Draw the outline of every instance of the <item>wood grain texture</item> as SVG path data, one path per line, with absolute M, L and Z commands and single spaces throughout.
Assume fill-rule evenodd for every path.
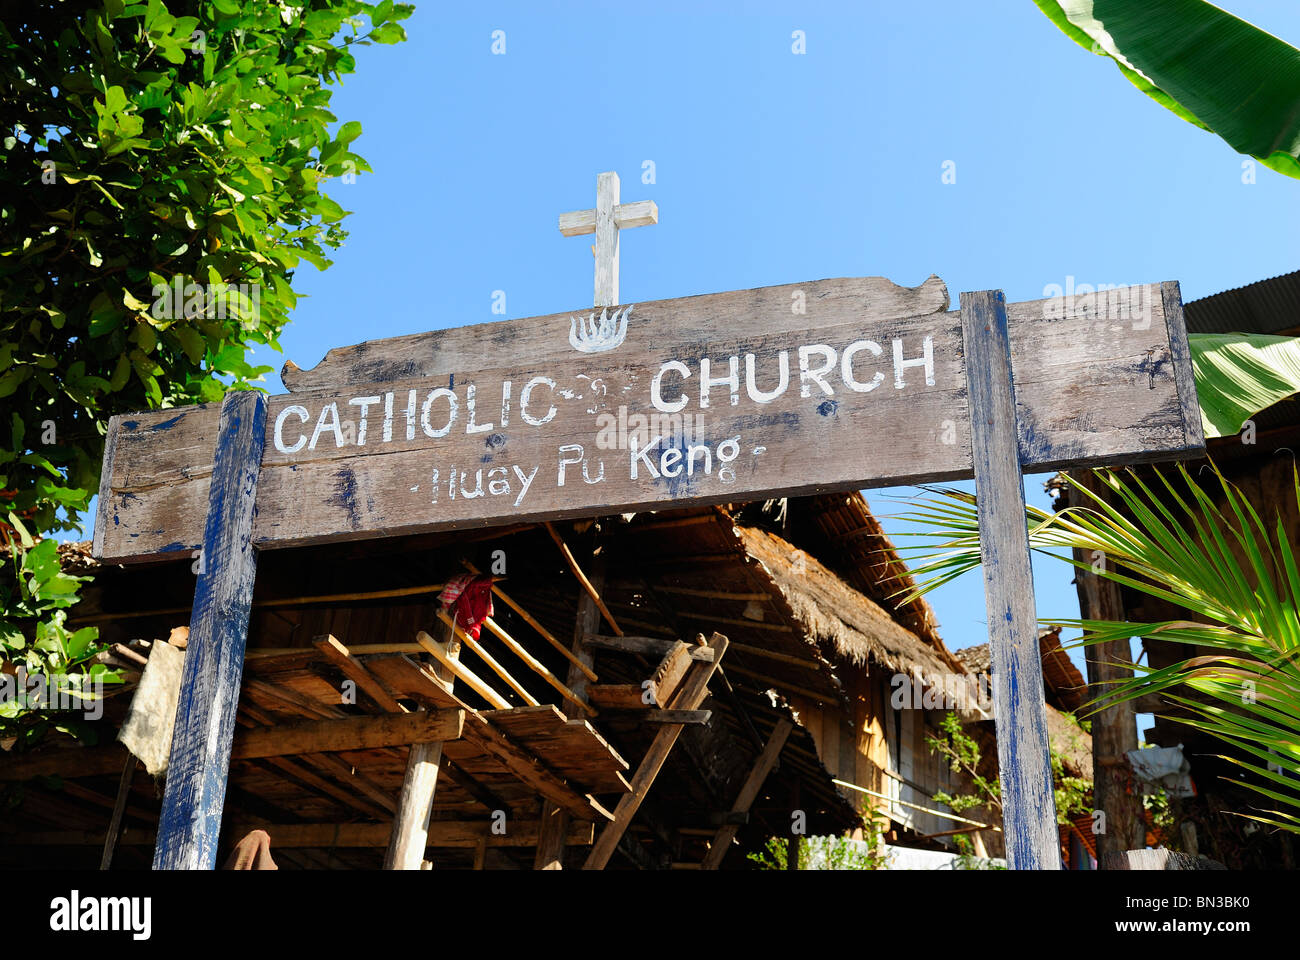
M 634 305 L 623 349 L 648 353 L 665 343 L 695 343 L 705 353 L 711 340 L 722 332 L 739 339 L 782 333 L 796 328 L 850 321 L 884 320 L 931 314 L 949 309 L 948 288 L 934 275 L 916 288 L 903 287 L 881 277 L 830 279 L 671 299 Z M 334 348 L 314 367 L 306 370 L 287 360 L 281 378 L 291 394 L 329 393 L 347 385 L 422 378 L 438 379 L 502 365 L 490 359 L 495 355 L 525 356 L 542 366 L 572 358 L 573 350 L 568 340 L 572 316 L 589 316 L 591 307 L 579 307 L 574 310 L 538 317 L 465 325 Z M 806 314 L 793 314 L 796 293 L 804 293 Z
M 570 314 L 428 334 L 338 350 L 299 384 L 306 392 L 272 398 L 254 538 L 261 548 L 412 533 L 969 477 L 972 471 L 967 390 L 958 313 L 946 311 L 947 291 L 937 278 L 912 290 L 872 278 L 826 281 L 641 305 L 633 310 L 623 345 L 606 353 L 580 354 L 567 343 Z M 1151 316 L 1135 323 L 1124 306 L 1063 313 L 1050 300 L 1010 305 L 1011 348 L 1017 386 L 1018 441 L 1025 470 L 1163 459 L 1197 453 L 1203 442 L 1180 383 L 1191 367 L 1174 329 L 1181 321 L 1159 285 L 1125 289 Z M 192 406 L 116 420 L 96 531 L 100 558 L 119 561 L 188 553 L 198 541 L 216 411 Z M 492 355 L 529 357 L 517 366 L 492 366 Z M 360 376 L 345 390 L 321 394 L 321 386 Z M 791 315 L 800 295 L 807 314 Z M 684 399 L 681 412 L 662 412 Z
M 402 786 L 398 795 L 397 807 L 383 865 L 385 870 L 417 870 L 423 867 L 436 788 L 443 761 L 443 740 L 413 742 L 408 751 Z M 437 624 L 438 639 L 420 640 L 421 644 L 437 654 L 441 664 L 430 669 L 433 673 L 432 682 L 450 698 L 454 687 L 451 665 L 458 662 L 460 645 L 451 622 Z M 463 731 L 465 711 L 458 709 L 459 719 L 459 733 Z M 432 714 L 425 710 L 408 716 L 429 716 L 448 712 L 440 710 Z
M 1017 442 L 1017 419 L 1006 306 L 1001 290 L 961 294 L 961 306 L 972 422 L 972 444 L 992 666 L 992 678 L 1006 851 L 1010 869 L 1057 869 L 1061 867 L 1025 509 L 1020 448 Z
M 262 394 L 244 391 L 228 394 L 221 406 L 208 493 L 201 570 L 198 576 L 153 864 L 154 869 L 214 869 L 240 688 L 256 567 L 253 526 L 268 403 Z
M 630 791 L 620 799 L 614 811 L 613 820 L 605 826 L 583 866 L 583 870 L 604 869 L 668 757 L 683 728 L 681 724 L 665 724 L 660 727 L 630 782 Z M 669 709 L 694 711 L 699 708 L 708 693 L 708 684 L 726 652 L 728 639 L 716 632 L 707 643 L 715 652 L 714 662 L 694 661 L 686 680 L 670 703 L 666 705 Z
M 248 759 L 275 756 L 371 749 L 420 743 L 442 742 L 459 738 L 463 725 L 463 710 L 440 710 L 299 722 L 242 730 L 234 740 L 232 759 Z
M 762 786 L 775 764 L 794 725 L 785 717 L 780 716 L 764 748 L 747 777 L 731 809 L 732 814 L 748 813 Z M 719 868 L 739 828 L 736 823 L 728 823 L 721 826 L 715 835 L 702 865 L 702 869 L 715 870 Z

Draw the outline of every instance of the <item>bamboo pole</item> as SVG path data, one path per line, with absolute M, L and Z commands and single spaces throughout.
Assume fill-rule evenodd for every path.
M 914 809 L 938 817 L 949 820 L 973 825 L 976 829 L 992 829 L 1001 832 L 1001 828 L 995 825 L 986 824 L 954 814 L 933 809 L 909 802 L 838 779 L 832 778 L 832 783 L 896 804 Z
M 518 614 L 571 663 L 585 674 L 591 683 L 599 682 L 595 672 L 575 655 L 525 609 L 510 597 L 494 583 L 492 589 L 493 593 L 509 606 Z M 467 560 L 462 560 L 463 566 L 472 573 L 479 574 L 479 570 Z
M 595 715 L 596 711 L 584 702 L 578 701 L 575 693 L 539 661 L 534 658 L 528 651 L 490 618 L 484 622 L 492 632 L 536 673 L 558 692 L 567 698 L 575 700 L 590 715 Z
M 446 584 L 433 584 L 420 586 L 345 593 L 337 593 L 253 601 L 252 608 L 266 608 L 394 598 L 441 592 Z M 110 613 L 91 614 L 69 619 L 68 623 L 79 622 L 105 622 L 125 619 L 142 618 L 191 612 L 191 606 L 183 606 L 140 611 L 122 611 Z
M 623 636 L 623 631 L 577 562 L 569 548 L 552 523 L 548 521 L 545 526 L 553 540 L 561 551 L 573 573 L 596 605 L 604 618 L 616 635 Z
M 457 678 L 463 681 L 472 689 L 490 703 L 494 708 L 509 709 L 511 705 L 506 701 L 468 668 L 447 656 L 438 646 L 431 636 L 424 631 L 418 631 L 417 641 L 423 650 L 431 654 Z
M 530 707 L 539 705 L 538 701 L 494 658 L 467 632 L 458 626 L 445 610 L 439 609 L 438 614 L 439 619 L 445 624 L 451 626 L 455 633 L 467 647 L 482 659 L 487 666 L 512 688 Z M 511 706 L 506 702 L 505 707 Z

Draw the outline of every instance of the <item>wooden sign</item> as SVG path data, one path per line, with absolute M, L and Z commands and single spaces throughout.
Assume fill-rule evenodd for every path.
M 974 471 L 962 322 L 942 282 L 934 276 L 914 289 L 879 278 L 835 279 L 492 323 L 365 343 L 333 351 L 312 371 L 285 365 L 288 394 L 269 398 L 252 541 L 260 549 L 468 527 L 970 477 Z M 1176 283 L 1006 305 L 1022 470 L 1167 458 L 1197 452 L 1203 445 Z M 110 422 L 94 543 L 96 557 L 119 562 L 190 553 L 201 547 L 221 407 L 215 404 L 116 417 Z
M 253 540 L 260 549 L 598 513 L 614 513 L 970 477 L 973 465 L 960 317 L 937 276 L 912 289 L 874 277 L 819 281 L 477 325 L 335 349 L 311 372 L 286 364 L 285 381 L 293 393 L 269 398 Z M 1200 432 L 1176 284 L 1125 287 L 1089 298 L 1008 304 L 1023 469 L 1163 458 L 1200 448 Z M 94 540 L 96 557 L 118 562 L 200 549 L 220 405 L 204 405 L 112 418 Z

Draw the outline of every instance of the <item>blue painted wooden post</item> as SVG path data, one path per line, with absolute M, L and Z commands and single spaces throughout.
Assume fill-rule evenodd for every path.
M 264 395 L 249 390 L 229 393 L 222 404 L 201 557 L 153 865 L 154 869 L 213 869 L 215 865 L 256 568 L 256 553 L 252 540 L 256 491 L 264 442 L 267 404 Z
M 1010 869 L 1061 869 L 1060 855 L 1029 548 L 1005 298 L 1001 290 L 961 294 L 960 301 L 972 433 L 971 438 L 983 561 L 1006 852 Z

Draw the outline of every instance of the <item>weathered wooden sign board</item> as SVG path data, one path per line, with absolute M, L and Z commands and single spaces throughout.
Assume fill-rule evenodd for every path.
M 657 221 L 653 203 L 619 205 L 617 176 L 600 175 L 597 208 L 561 217 L 562 231 L 595 235 L 597 308 L 377 341 L 334 350 L 312 371 L 285 365 L 286 396 L 231 394 L 220 404 L 115 417 L 109 425 L 93 552 L 103 560 L 132 561 L 203 552 L 154 867 L 211 867 L 214 863 L 258 550 L 335 541 L 967 477 L 976 477 L 1008 859 L 1014 868 L 1059 867 L 1048 743 L 1041 695 L 1041 680 L 1021 472 L 1168 458 L 1200 452 L 1203 442 L 1177 283 L 1164 283 L 1009 305 L 998 290 L 965 295 L 957 312 L 938 277 L 909 289 L 880 278 L 837 279 L 617 307 L 617 228 Z
M 288 394 L 269 398 L 252 541 L 260 549 L 487 525 L 969 477 L 973 472 L 968 379 L 961 313 L 950 309 L 946 286 L 934 276 L 915 289 L 879 278 L 833 279 L 463 327 L 335 349 L 312 371 L 285 365 Z M 1020 467 L 1025 470 L 1167 458 L 1201 449 L 1202 441 L 1176 283 L 1007 305 Z M 215 404 L 115 417 L 110 424 L 94 543 L 96 557 L 119 562 L 189 554 L 201 548 L 221 406 Z

